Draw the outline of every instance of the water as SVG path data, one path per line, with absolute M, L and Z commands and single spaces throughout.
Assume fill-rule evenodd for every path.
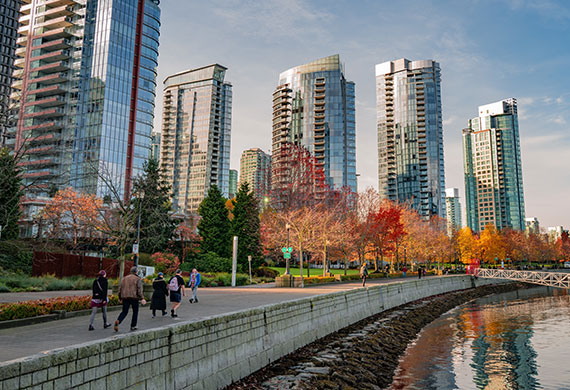
M 463 390 L 474 389 L 570 389 L 570 297 L 565 290 L 538 287 L 482 298 L 461 306 L 445 314 L 423 329 L 416 341 L 409 345 L 399 364 L 391 389 L 459 389 Z

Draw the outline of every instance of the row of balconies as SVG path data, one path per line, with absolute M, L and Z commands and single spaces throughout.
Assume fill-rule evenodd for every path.
M 31 111 L 33 112 L 28 112 L 24 114 L 24 118 L 39 118 L 39 117 L 43 118 L 60 117 L 64 115 L 65 111 L 63 107 L 58 107 L 56 108 L 51 108 L 46 110 L 42 110 L 41 108 Z

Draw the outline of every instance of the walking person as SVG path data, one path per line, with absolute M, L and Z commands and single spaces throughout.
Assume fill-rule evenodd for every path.
M 93 324 L 98 308 L 101 308 L 103 319 L 103 328 L 105 329 L 111 326 L 111 324 L 107 322 L 108 286 L 108 281 L 106 277 L 106 273 L 103 269 L 98 273 L 98 277 L 94 280 L 92 288 L 93 293 L 92 298 L 90 305 L 92 312 L 90 318 L 89 331 L 94 330 Z
M 405 265 L 402 269 L 404 279 L 406 276 L 407 269 Z
M 159 272 L 157 276 L 153 281 L 153 295 L 152 295 L 150 308 L 152 311 L 152 318 L 155 318 L 157 309 L 162 311 L 162 316 L 166 316 L 167 312 L 166 308 L 167 306 L 166 298 L 169 294 L 168 287 L 163 277 L 163 273 Z
M 192 271 L 189 282 L 189 288 L 191 289 L 192 293 L 192 298 L 189 299 L 190 303 L 196 303 L 198 302 L 197 295 L 198 286 L 200 285 L 201 279 L 201 275 L 197 270 L 195 267 Z
M 184 280 L 181 275 L 181 269 L 177 269 L 175 275 L 169 281 L 170 302 L 172 303 L 171 316 L 174 317 L 178 317 L 176 312 L 181 304 L 182 296 L 185 296 Z
M 137 273 L 137 267 L 132 267 L 129 275 L 124 277 L 119 286 L 118 292 L 119 300 L 122 301 L 122 311 L 114 324 L 114 328 L 115 332 L 118 332 L 120 323 L 125 319 L 128 314 L 130 306 L 132 308 L 133 313 L 131 320 L 131 331 L 137 330 L 137 325 L 139 306 L 139 302 L 143 305 L 147 304 L 143 294 L 142 280 Z
M 366 263 L 363 263 L 363 264 L 360 269 L 360 277 L 361 277 L 363 282 L 362 286 L 364 287 L 366 282 L 366 279 L 368 275 L 368 271 L 367 268 Z

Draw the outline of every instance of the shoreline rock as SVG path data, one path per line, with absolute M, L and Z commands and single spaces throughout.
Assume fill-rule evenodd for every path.
M 338 390 L 367 389 L 378 390 L 388 387 L 391 383 L 400 358 L 408 346 L 426 325 L 455 307 L 470 301 L 487 295 L 511 291 L 526 287 L 519 282 L 494 286 L 487 286 L 425 298 L 375 315 L 316 341 L 276 361 L 243 379 L 228 386 L 227 390 L 257 389 L 262 390 L 296 390 L 309 389 Z

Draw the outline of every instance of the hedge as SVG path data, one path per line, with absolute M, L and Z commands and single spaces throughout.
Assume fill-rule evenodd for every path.
M 13 303 L 0 304 L 0 321 L 27 318 L 49 314 L 55 311 L 77 311 L 90 309 L 91 296 L 71 296 L 69 297 L 61 297 L 29 301 L 25 301 Z M 119 305 L 119 300 L 117 296 L 113 295 L 109 297 L 109 306 Z
M 303 278 L 305 286 L 306 285 L 331 283 L 336 281 L 335 277 L 328 277 L 316 276 L 314 277 L 305 277 Z

